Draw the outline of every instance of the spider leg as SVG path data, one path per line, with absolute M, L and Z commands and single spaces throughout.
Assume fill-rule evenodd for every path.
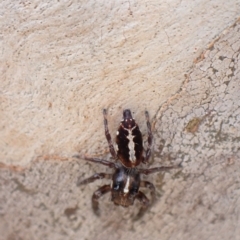
M 117 159 L 117 155 L 114 148 L 112 141 L 111 136 L 109 132 L 108 126 L 107 115 L 107 110 L 105 109 L 103 109 L 104 122 L 105 134 L 106 138 L 108 142 L 109 148 L 111 154 L 114 159 Z
M 110 168 L 118 168 L 117 164 L 103 159 L 96 158 L 92 158 L 78 155 L 74 155 L 73 157 L 75 158 L 82 159 L 87 161 L 101 164 L 109 167 Z
M 155 200 L 155 189 L 154 185 L 150 182 L 146 181 L 141 181 L 140 183 L 140 187 L 148 188 L 150 191 L 151 196 L 152 200 L 151 204 L 153 204 Z
M 100 215 L 99 210 L 99 205 L 98 201 L 101 196 L 111 191 L 111 186 L 109 185 L 105 185 L 101 187 L 93 193 L 92 198 L 92 208 L 95 214 L 98 216 Z
M 146 122 L 147 126 L 148 136 L 148 146 L 146 152 L 145 159 L 144 157 L 143 163 L 147 163 L 151 155 L 151 151 L 153 139 L 153 137 L 151 129 L 151 125 L 149 121 L 149 115 L 148 111 L 145 111 Z
M 106 179 L 110 179 L 112 178 L 112 174 L 104 173 L 95 173 L 95 174 L 88 178 L 83 180 L 80 180 L 80 177 L 77 182 L 77 186 L 78 186 L 90 183 L 96 181 L 96 180 L 105 178 Z
M 149 201 L 147 197 L 146 198 L 145 194 L 140 191 L 139 191 L 136 197 L 136 198 L 141 204 L 142 205 L 138 213 L 134 219 L 135 221 L 141 218 L 144 214 L 148 208 L 149 206 Z
M 139 173 L 145 174 L 146 175 L 152 174 L 157 172 L 166 171 L 173 169 L 179 168 L 182 166 L 178 165 L 175 165 L 177 166 L 164 166 L 152 168 L 146 169 L 138 169 Z

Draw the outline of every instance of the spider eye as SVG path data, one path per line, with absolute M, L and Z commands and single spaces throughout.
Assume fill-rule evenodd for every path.
M 117 190 L 115 191 L 119 190 L 120 186 L 120 183 L 116 182 L 118 183 L 114 183 L 113 188 L 113 190 Z
M 137 194 L 138 193 L 138 189 L 139 188 L 135 187 L 131 189 L 131 194 Z

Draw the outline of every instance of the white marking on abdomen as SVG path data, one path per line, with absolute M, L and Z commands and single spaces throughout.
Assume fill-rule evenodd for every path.
M 132 132 L 136 127 L 136 126 L 131 129 L 130 130 L 125 128 L 125 130 L 129 131 L 128 132 L 128 136 L 127 137 L 129 141 L 128 145 L 129 151 L 129 159 L 131 162 L 135 162 L 136 160 L 135 151 L 134 146 L 135 148 L 135 144 L 133 140 L 135 136 L 131 134 L 133 133 Z
M 126 184 L 123 191 L 125 194 L 129 192 L 130 179 L 129 175 L 127 178 Z

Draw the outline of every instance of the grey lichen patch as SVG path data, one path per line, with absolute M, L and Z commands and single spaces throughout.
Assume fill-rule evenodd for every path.
M 240 185 L 238 169 L 240 153 L 239 141 L 240 137 L 240 80 L 240 48 L 235 45 L 240 46 L 240 21 L 230 28 L 199 58 L 190 74 L 190 80 L 177 98 L 172 100 L 161 114 L 155 125 L 157 138 L 156 143 L 165 142 L 155 154 L 164 163 L 165 156 L 170 154 L 177 161 L 182 160 L 183 170 L 179 176 L 177 188 L 184 189 L 177 193 L 177 198 L 172 202 L 178 210 L 173 213 L 173 219 L 179 223 L 183 219 L 189 218 L 182 226 L 186 230 L 181 231 L 181 238 L 187 239 L 194 235 L 199 239 L 205 239 L 211 237 L 215 240 L 221 233 L 222 239 L 236 239 L 237 233 L 230 235 L 231 229 L 235 229 L 238 216 L 237 212 L 240 211 L 239 202 L 239 190 Z M 164 187 L 168 188 L 170 184 L 165 183 Z
M 161 137 L 160 141 L 165 143 L 164 146 L 171 146 L 173 151 L 177 149 L 175 153 L 179 152 L 183 153 L 183 145 L 192 147 L 199 150 L 205 148 L 210 150 L 217 147 L 223 151 L 228 146 L 219 145 L 219 141 L 228 142 L 232 142 L 235 144 L 239 134 L 237 130 L 239 122 L 239 107 L 240 103 L 239 96 L 240 89 L 238 80 L 239 76 L 239 61 L 236 52 L 230 51 L 231 45 L 226 43 L 223 45 L 220 38 L 219 41 L 214 44 L 214 48 L 212 48 L 215 53 L 208 52 L 207 57 L 202 61 L 197 63 L 194 69 L 190 74 L 190 80 L 182 94 L 182 98 L 171 102 L 166 110 L 161 117 L 161 122 L 155 124 Z M 239 36 L 239 23 L 233 31 Z M 190 133 L 194 133 L 194 136 L 189 138 L 183 130 Z M 222 56 L 230 56 L 231 60 L 226 57 L 223 60 Z M 184 156 L 189 155 L 189 152 L 185 152 Z M 215 56 L 221 56 L 220 62 L 218 62 L 219 58 Z M 221 64 L 226 60 L 228 60 L 225 64 Z M 156 142 L 160 142 L 157 138 Z M 164 156 L 164 148 L 162 154 Z

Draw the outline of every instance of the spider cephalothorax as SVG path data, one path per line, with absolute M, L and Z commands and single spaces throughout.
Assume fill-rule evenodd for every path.
M 98 201 L 101 196 L 106 193 L 111 192 L 111 199 L 116 205 L 120 205 L 124 207 L 127 207 L 134 204 L 135 199 L 139 200 L 142 206 L 137 216 L 137 218 L 141 217 L 150 204 L 150 202 L 143 192 L 138 189 L 142 187 L 149 189 L 152 197 L 152 204 L 155 197 L 155 188 L 153 184 L 147 181 L 142 181 L 140 177 L 141 174 L 148 175 L 157 172 L 169 170 L 180 166 L 164 166 L 147 169 L 141 169 L 137 167 L 141 162 L 146 163 L 151 155 L 152 135 L 148 112 L 146 110 L 145 115 L 147 120 L 148 136 L 148 145 L 145 156 L 143 156 L 144 150 L 143 146 L 142 135 L 137 124 L 133 118 L 129 109 L 123 111 L 123 119 L 121 122 L 117 132 L 116 141 L 118 147 L 117 154 L 115 151 L 108 128 L 106 113 L 105 108 L 103 111 L 104 119 L 105 133 L 111 154 L 115 161 L 113 162 L 97 158 L 84 157 L 77 155 L 73 157 L 104 165 L 114 169 L 114 173 L 97 173 L 87 179 L 78 181 L 78 185 L 86 184 L 96 180 L 105 178 L 111 180 L 111 184 L 104 185 L 94 192 L 92 199 L 92 206 L 94 211 L 98 216 L 99 212 Z

